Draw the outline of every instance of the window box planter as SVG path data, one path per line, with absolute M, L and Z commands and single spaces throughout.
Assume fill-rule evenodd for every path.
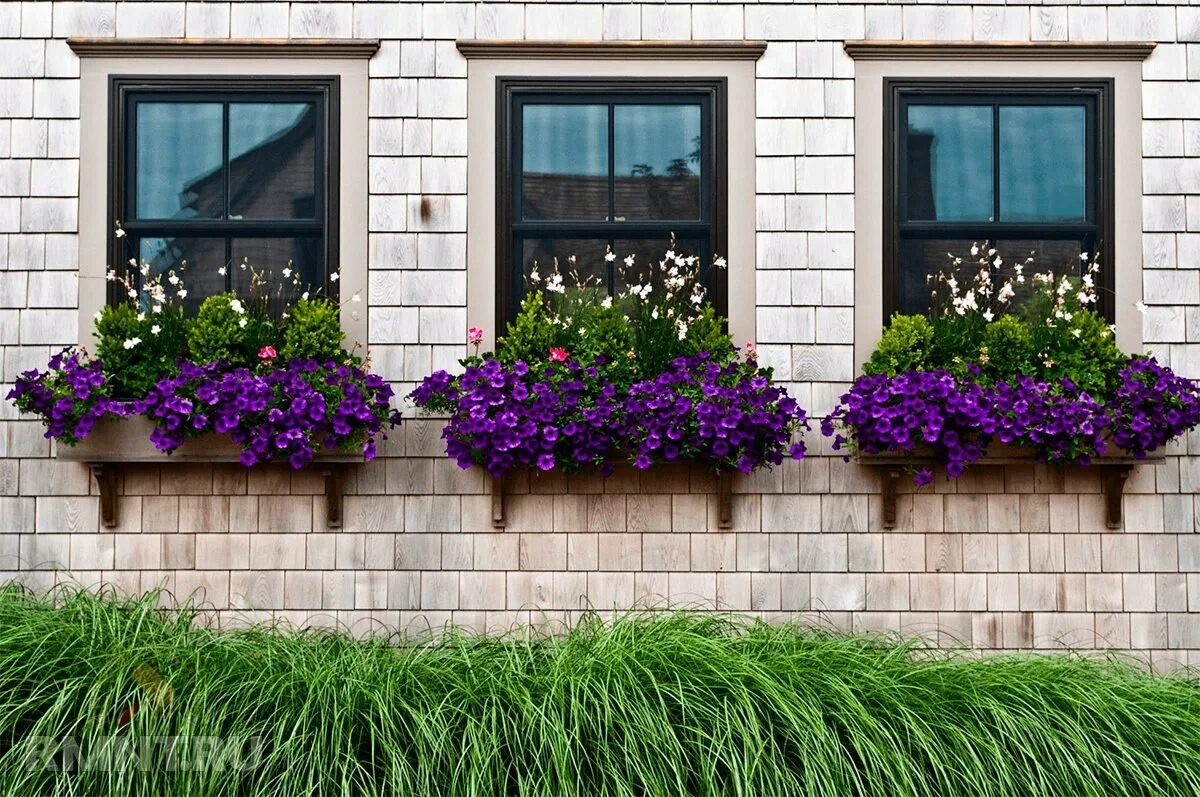
M 1152 464 L 1163 461 L 1166 456 L 1163 448 L 1138 458 L 1122 450 L 1110 448 L 1105 454 L 1093 457 L 1090 464 L 1086 466 L 1068 463 L 1058 466 L 1065 468 L 1094 468 L 1099 470 L 1105 503 L 1106 526 L 1111 529 L 1122 528 L 1122 501 L 1124 486 L 1133 467 L 1138 464 Z M 916 449 L 912 455 L 900 452 L 858 453 L 854 459 L 860 464 L 876 470 L 880 473 L 882 522 L 883 528 L 890 529 L 896 527 L 897 517 L 896 506 L 899 482 L 914 468 L 933 468 L 940 464 L 932 453 Z M 1011 445 L 996 444 L 989 447 L 984 455 L 974 465 L 1027 465 L 1038 464 L 1037 453 L 1032 449 Z
M 211 433 L 189 440 L 177 450 L 169 454 L 160 451 L 151 443 L 149 437 L 154 428 L 153 421 L 143 416 L 131 416 L 126 418 L 105 417 L 99 420 L 89 435 L 73 447 L 58 443 L 56 456 L 59 460 L 80 462 L 88 465 L 96 479 L 100 497 L 100 516 L 104 527 L 114 527 L 118 522 L 118 491 L 119 476 L 124 466 L 131 464 L 157 464 L 220 463 L 239 464 L 240 448 L 225 435 Z M 321 449 L 305 467 L 318 470 L 323 474 L 326 500 L 326 523 L 331 528 L 339 528 L 342 522 L 342 498 L 345 468 L 349 465 L 364 462 L 361 452 L 341 449 Z M 287 468 L 286 459 L 279 464 Z

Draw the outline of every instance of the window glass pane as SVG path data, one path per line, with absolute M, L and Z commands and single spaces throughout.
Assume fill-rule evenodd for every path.
M 617 257 L 615 262 L 616 268 L 615 290 L 619 292 L 629 285 L 643 282 L 649 275 L 656 291 L 661 289 L 664 275 L 659 266 L 670 246 L 669 238 L 615 240 L 613 250 Z M 695 255 L 698 259 L 699 279 L 706 285 L 711 285 L 711 256 L 706 238 L 680 239 L 675 242 L 674 251 L 682 255 Z M 634 255 L 632 268 L 624 262 L 629 255 Z
M 907 145 L 904 153 L 907 178 L 908 221 L 934 221 L 991 220 L 993 216 L 992 107 L 968 105 L 909 105 L 907 111 Z
M 215 103 L 143 102 L 136 105 L 136 217 L 148 219 L 183 218 L 220 218 L 224 211 L 222 161 L 222 105 Z
M 171 293 L 183 287 L 188 292 L 183 305 L 194 311 L 205 297 L 226 291 L 226 278 L 219 273 L 220 267 L 225 264 L 225 240 L 221 238 L 178 237 L 153 237 L 141 239 L 138 246 L 139 262 L 150 266 L 149 277 L 164 276 L 173 269 L 181 279 L 181 284 L 177 286 L 164 285 Z
M 530 285 L 531 275 L 536 271 L 538 279 L 544 284 L 554 271 L 554 259 L 558 258 L 558 271 L 567 285 L 595 284 L 606 289 L 610 265 L 605 259 L 607 240 L 582 239 L 527 238 L 520 241 L 521 261 L 521 277 L 526 288 Z M 576 258 L 574 264 L 570 260 L 572 255 Z
M 287 303 L 305 291 L 316 292 L 325 288 L 325 271 L 320 237 L 298 237 L 294 238 L 234 238 L 231 243 L 232 279 L 233 290 L 243 296 L 251 296 L 252 279 L 251 270 L 259 274 L 261 281 L 256 294 L 270 296 L 272 313 L 280 312 Z M 285 276 L 284 270 L 291 272 Z
M 1001 106 L 999 110 L 1000 182 L 1000 218 L 1005 221 L 1083 221 L 1086 213 L 1085 185 L 1086 113 L 1082 105 L 1063 106 L 1032 105 L 1028 106 Z
M 544 219 L 608 219 L 608 107 L 603 105 L 527 104 L 522 109 L 522 218 L 529 220 Z
M 614 200 L 616 221 L 656 219 L 696 219 L 700 217 L 701 165 L 701 107 L 697 104 L 683 105 L 619 105 L 614 107 Z
M 938 273 L 954 273 L 962 286 L 973 280 L 979 269 L 977 261 L 969 252 L 974 241 L 941 239 L 907 239 L 901 243 L 900 271 L 897 284 L 897 313 L 924 313 L 929 309 L 932 286 L 926 276 Z M 988 249 L 995 249 L 1002 262 L 1000 266 L 992 269 L 992 280 L 998 284 L 1012 279 L 1016 294 L 1012 303 L 1018 307 L 1030 294 L 1033 284 L 1029 279 L 1035 272 L 1052 272 L 1057 275 L 1068 273 L 1079 275 L 1082 270 L 1081 254 L 1083 250 L 1080 240 L 1006 240 L 988 244 Z M 1015 280 L 1017 265 L 1021 265 L 1026 280 L 1023 284 Z M 964 262 L 956 269 L 952 262 L 953 257 L 961 257 Z M 1026 262 L 1031 255 L 1035 258 L 1032 263 Z
M 311 219 L 316 217 L 317 207 L 315 186 L 317 110 L 316 103 L 234 103 L 229 106 L 229 172 L 230 214 L 232 218 Z

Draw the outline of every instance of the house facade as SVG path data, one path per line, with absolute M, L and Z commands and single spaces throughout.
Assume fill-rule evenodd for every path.
M 1184 376 L 1200 376 L 1200 9 L 1164 4 L 241 2 L 13 2 L 0 4 L 0 331 L 6 384 L 65 346 L 90 342 L 93 314 L 111 298 L 106 270 L 134 261 L 192 263 L 193 297 L 239 287 L 239 262 L 286 262 L 343 300 L 343 328 L 400 393 L 467 354 L 466 328 L 480 326 L 488 346 L 511 315 L 533 263 L 575 256 L 611 287 L 604 250 L 652 255 L 670 239 L 706 261 L 721 253 L 729 268 L 706 275 L 737 342 L 749 341 L 812 416 L 825 415 L 856 376 L 891 312 L 922 308 L 925 273 L 976 240 L 1066 263 L 1102 252 L 1101 303 L 1125 351 L 1149 350 Z M 720 481 L 697 469 L 618 470 L 614 476 L 524 476 L 497 483 L 444 457 L 438 419 L 410 415 L 369 464 L 248 468 L 181 451 L 170 461 L 143 455 L 134 439 L 107 439 L 103 461 L 70 455 L 5 403 L 0 468 L 0 578 L 45 588 L 59 581 L 202 596 L 223 618 L 417 627 L 453 622 L 482 630 L 643 604 L 705 607 L 816 621 L 855 631 L 892 630 L 979 649 L 1133 648 L 1165 667 L 1200 657 L 1200 539 L 1196 532 L 1200 438 L 1179 440 L 1163 456 L 1131 467 L 1061 468 L 996 458 L 917 490 L 890 465 L 845 460 L 813 426 L 806 460 Z

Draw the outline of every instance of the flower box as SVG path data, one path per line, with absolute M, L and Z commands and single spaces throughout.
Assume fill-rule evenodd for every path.
M 1111 529 L 1122 528 L 1122 500 L 1124 485 L 1134 465 L 1141 464 L 1152 464 L 1163 461 L 1167 455 L 1161 448 L 1140 458 L 1119 449 L 1111 448 L 1103 454 L 1093 457 L 1087 466 L 1068 463 L 1057 465 L 1063 468 L 1097 468 L 1100 472 L 1102 493 L 1105 499 L 1106 526 Z M 923 452 L 918 447 L 911 455 L 901 452 L 857 453 L 854 461 L 880 471 L 883 529 L 895 528 L 897 520 L 896 499 L 900 480 L 914 468 L 933 467 L 940 463 L 930 450 Z M 1013 445 L 995 444 L 988 447 L 987 452 L 974 464 L 981 465 L 1038 465 L 1037 453 L 1032 449 Z
M 105 417 L 99 420 L 89 435 L 73 446 L 58 443 L 55 454 L 59 460 L 80 462 L 88 465 L 96 479 L 100 495 L 101 521 L 105 527 L 114 527 L 118 521 L 117 493 L 120 473 L 124 465 L 135 464 L 240 463 L 241 447 L 231 441 L 226 435 L 211 433 L 187 441 L 181 447 L 169 454 L 157 449 L 149 439 L 155 425 L 149 418 L 134 415 L 126 418 Z M 304 467 L 318 470 L 324 475 L 327 525 L 332 528 L 340 527 L 342 518 L 342 490 L 344 471 L 347 465 L 364 462 L 361 450 L 323 449 L 316 452 L 313 459 Z M 281 461 L 282 466 L 287 467 L 286 459 Z

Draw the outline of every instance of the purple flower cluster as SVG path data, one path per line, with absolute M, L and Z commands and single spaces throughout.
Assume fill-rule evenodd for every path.
M 1138 456 L 1143 456 L 1200 424 L 1200 386 L 1195 381 L 1181 377 L 1152 358 L 1136 357 L 1121 371 L 1119 388 L 1108 403 L 1109 433 L 1114 444 Z
M 975 383 L 960 383 L 945 370 L 908 372 L 892 377 L 881 375 L 860 377 L 841 399 L 841 403 L 822 423 L 822 433 L 834 438 L 833 450 L 841 450 L 849 441 L 857 450 L 867 453 L 899 452 L 910 454 L 918 447 L 928 448 L 954 478 L 962 474 L 967 464 L 980 459 L 989 437 L 984 430 L 992 411 L 990 395 Z M 840 427 L 850 431 L 850 440 L 836 430 Z M 918 473 L 918 482 L 925 482 L 927 474 Z
M 991 441 L 1032 448 L 1042 462 L 1086 464 L 1113 445 L 1139 458 L 1200 424 L 1200 387 L 1149 358 L 1134 358 L 1119 372 L 1120 385 L 1115 395 L 1098 400 L 1066 379 L 1056 384 L 1023 376 L 986 387 L 968 379 L 959 380 L 945 371 L 913 371 L 895 375 L 861 376 L 822 425 L 823 434 L 834 438 L 833 449 L 849 447 L 868 454 L 889 452 L 913 455 L 919 448 L 932 454 L 951 478 L 961 475 L 967 465 L 979 459 Z M 915 474 L 918 485 L 931 482 L 932 472 L 923 469 Z
M 170 453 L 190 438 L 212 432 L 226 435 L 243 449 L 239 458 L 245 466 L 286 458 L 292 468 L 302 468 L 320 448 L 360 449 L 365 459 L 373 459 L 385 423 L 394 426 L 400 417 L 389 405 L 394 391 L 382 378 L 350 365 L 312 360 L 293 360 L 282 366 L 263 366 L 256 371 L 213 363 L 203 365 L 179 361 L 177 375 L 160 379 L 143 397 L 130 401 L 117 401 L 102 394 L 104 379 L 100 361 L 80 362 L 77 354 L 53 357 L 46 372 L 32 371 L 22 375 L 10 395 L 20 410 L 43 416 L 47 425 L 46 435 L 72 444 L 85 437 L 100 416 L 141 414 L 156 424 L 150 439 L 158 449 Z M 62 395 L 64 385 L 73 391 L 73 396 Z
M 532 367 L 521 361 L 509 364 L 490 358 L 469 366 L 459 378 L 441 370 L 428 377 L 409 395 L 418 406 L 451 412 L 442 434 L 448 456 L 454 458 L 462 469 L 481 464 L 492 476 L 501 476 L 514 468 L 537 468 L 544 471 L 559 467 L 569 470 L 585 465 L 605 467 L 618 442 L 621 408 L 613 384 L 601 378 L 597 367 L 605 365 L 602 358 L 586 368 L 574 360 Z
M 298 358 L 280 367 L 267 367 L 257 372 L 246 368 L 224 369 L 219 365 L 181 362 L 178 376 L 159 380 L 146 396 L 132 403 L 133 411 L 154 419 L 157 428 L 150 439 L 161 450 L 171 452 L 188 438 L 209 431 L 226 434 L 242 448 L 240 459 L 245 466 L 286 458 L 292 468 L 302 468 L 318 450 L 359 448 L 367 461 L 375 457 L 377 439 L 385 423 L 393 425 L 399 420 L 389 404 L 394 391 L 382 378 L 349 365 Z
M 992 413 L 985 421 L 984 432 L 995 436 L 1002 443 L 1033 448 L 1043 462 L 1089 464 L 1091 457 L 1102 454 L 1107 448 L 1105 430 L 1108 424 L 1104 406 L 1068 379 L 1055 384 L 1021 375 L 1012 383 L 998 382 L 988 391 L 992 406 Z
M 733 469 L 747 474 L 764 463 L 779 465 L 786 455 L 798 460 L 804 457 L 804 443 L 792 440 L 799 428 L 808 428 L 806 414 L 785 391 L 775 386 L 753 361 L 732 361 L 723 365 L 715 362 L 706 351 L 692 356 L 676 358 L 668 369 L 654 379 L 633 384 L 625 404 L 625 445 L 633 451 L 637 468 L 647 468 L 657 462 L 685 460 L 699 462 L 715 469 Z
M 806 424 L 806 414 L 752 362 L 719 365 L 707 353 L 675 360 L 670 369 L 656 378 L 635 383 L 626 397 L 618 398 L 616 387 L 602 376 L 603 358 L 586 367 L 572 360 L 533 367 L 524 362 L 506 363 L 491 358 L 469 363 L 459 378 L 441 370 L 426 378 L 409 396 L 421 407 L 450 414 L 443 432 L 447 452 L 463 469 L 479 464 L 495 477 L 517 468 L 558 469 L 570 471 L 589 465 L 610 474 L 616 460 L 631 454 L 637 467 L 645 468 L 657 462 L 700 461 L 714 468 L 738 469 L 746 473 L 764 464 L 779 464 L 786 454 L 798 459 L 804 455 L 804 444 L 792 442 L 793 433 Z
M 62 440 L 69 444 L 77 442 L 87 436 L 100 418 L 107 414 L 121 415 L 126 414 L 122 405 L 108 397 L 106 390 L 106 382 L 100 361 L 82 360 L 78 352 L 66 350 L 51 357 L 46 371 L 34 369 L 22 373 L 6 397 L 22 412 L 42 416 L 46 425 L 45 438 Z

